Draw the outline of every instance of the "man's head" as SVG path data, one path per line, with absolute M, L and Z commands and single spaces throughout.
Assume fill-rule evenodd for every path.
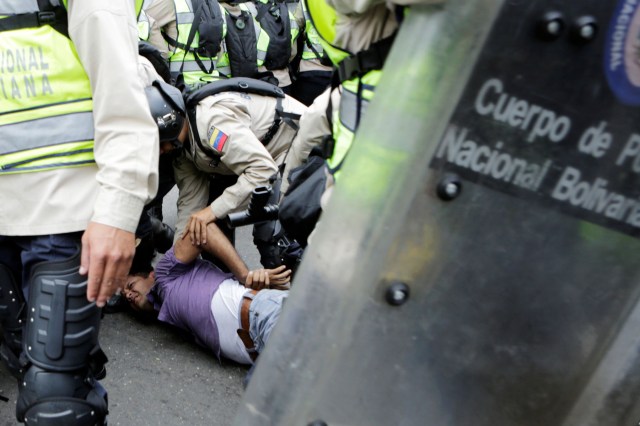
M 154 284 L 154 280 L 155 276 L 153 271 L 149 272 L 140 272 L 128 276 L 123 292 L 126 299 L 133 310 L 140 311 L 153 312 L 154 310 L 153 305 L 147 300 L 147 296 Z
M 160 143 L 160 153 L 163 154 L 181 146 L 188 136 L 188 123 L 186 119 L 186 110 L 182 94 L 179 89 L 171 85 L 160 80 L 155 80 L 151 85 L 146 87 L 145 90 L 151 114 L 159 129 Z

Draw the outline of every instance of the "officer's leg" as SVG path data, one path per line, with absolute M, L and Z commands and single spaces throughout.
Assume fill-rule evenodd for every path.
M 49 426 L 102 424 L 106 423 L 107 403 L 106 393 L 94 378 L 102 368 L 106 359 L 98 345 L 98 335 L 100 319 L 100 311 L 94 303 L 89 303 L 86 298 L 87 280 L 79 272 L 80 253 L 67 260 L 42 262 L 33 267 L 31 274 L 27 319 L 23 348 L 30 363 L 20 384 L 20 392 L 16 409 L 17 419 L 25 423 Z
M 25 307 L 25 303 L 22 291 L 11 269 L 3 264 L 0 264 L 0 323 L 2 326 L 3 333 L 0 339 L 0 356 L 12 375 L 20 380 L 22 373 L 22 366 L 19 359 L 21 351 L 22 333 L 22 328 L 24 321 Z

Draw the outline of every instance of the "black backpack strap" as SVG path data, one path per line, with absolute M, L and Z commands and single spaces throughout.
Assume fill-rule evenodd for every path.
M 300 119 L 301 115 L 299 114 L 284 111 L 282 105 L 282 98 L 278 97 L 276 100 L 276 109 L 273 123 L 265 134 L 260 140 L 262 144 L 266 146 L 273 138 L 277 132 L 283 122 L 293 129 L 297 132 L 299 127 L 296 121 Z
M 48 25 L 52 27 L 62 34 L 68 37 L 68 25 L 66 8 L 56 1 L 54 6 L 50 0 L 38 0 L 39 10 L 40 11 L 9 16 L 0 20 L 0 32 L 15 30 L 26 28 L 33 28 Z
M 381 70 L 395 39 L 395 33 L 390 36 L 382 39 L 372 44 L 369 48 L 359 52 L 346 58 L 338 64 L 338 72 L 340 83 L 365 74 L 370 71 L 375 70 Z
M 264 81 L 250 78 L 240 77 L 233 77 L 231 78 L 218 80 L 207 84 L 188 95 L 186 99 L 186 104 L 187 108 L 195 107 L 203 98 L 224 92 L 231 91 L 247 93 L 251 93 L 279 98 L 284 98 L 285 95 L 282 89 L 275 85 Z
M 184 50 L 192 53 L 198 65 L 202 71 L 208 74 L 212 73 L 215 67 L 215 64 L 212 58 L 210 60 L 210 67 L 208 70 L 203 64 L 195 50 L 190 47 L 195 37 L 196 32 L 198 27 L 198 23 L 202 20 L 203 9 L 205 6 L 203 0 L 191 0 L 195 11 L 194 16 L 187 41 Z M 181 74 L 184 66 L 184 56 L 182 64 L 180 70 Z

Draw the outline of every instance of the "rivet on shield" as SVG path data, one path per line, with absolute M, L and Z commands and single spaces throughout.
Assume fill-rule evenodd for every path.
M 571 34 L 571 38 L 574 42 L 581 43 L 586 43 L 591 41 L 595 39 L 598 33 L 598 26 L 595 18 L 591 16 L 583 16 L 575 20 L 572 27 Z
M 560 37 L 564 31 L 565 27 L 565 21 L 563 16 L 560 12 L 552 11 L 553 12 L 548 12 L 542 17 L 538 23 L 537 28 L 537 33 L 539 37 L 545 40 L 551 41 L 556 39 Z
M 436 191 L 439 198 L 445 201 L 450 201 L 458 197 L 462 191 L 462 183 L 459 177 L 455 175 L 447 175 L 441 179 L 437 186 Z
M 395 306 L 399 306 L 405 303 L 409 298 L 409 287 L 404 282 L 394 281 L 387 288 L 385 296 L 386 300 L 390 305 Z

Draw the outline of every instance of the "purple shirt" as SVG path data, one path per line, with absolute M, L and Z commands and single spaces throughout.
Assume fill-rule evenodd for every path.
M 220 347 L 217 326 L 211 310 L 211 300 L 223 281 L 234 276 L 223 272 L 211 263 L 200 258 L 189 264 L 182 263 L 176 259 L 173 247 L 160 259 L 155 268 L 155 284 L 147 298 L 159 312 L 158 319 L 187 331 L 195 337 L 197 343 L 212 350 L 215 355 L 220 359 Z

